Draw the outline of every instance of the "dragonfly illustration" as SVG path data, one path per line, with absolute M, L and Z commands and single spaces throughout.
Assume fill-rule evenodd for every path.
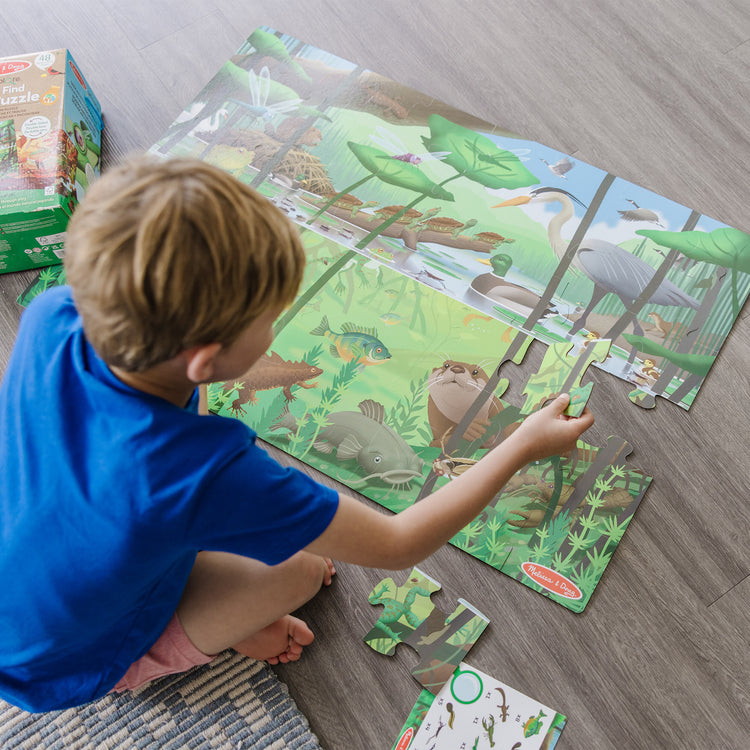
M 293 98 L 271 103 L 267 103 L 272 84 L 269 68 L 265 65 L 257 75 L 253 70 L 249 70 L 249 88 L 253 105 L 245 105 L 255 117 L 270 121 L 275 115 L 287 114 L 297 109 L 302 102 L 301 98 Z
M 429 152 L 417 154 L 409 152 L 406 146 L 395 134 L 381 126 L 376 127 L 377 134 L 373 134 L 369 137 L 381 147 L 393 154 L 391 158 L 417 165 L 424 161 L 433 160 L 442 160 L 451 153 L 447 151 L 437 152 Z

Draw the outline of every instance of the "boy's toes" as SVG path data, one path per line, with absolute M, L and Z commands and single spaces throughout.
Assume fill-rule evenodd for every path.
M 314 635 L 312 631 L 305 622 L 296 618 L 291 618 L 289 625 L 289 631 L 290 643 L 293 645 L 306 646 L 311 644 L 314 639 Z

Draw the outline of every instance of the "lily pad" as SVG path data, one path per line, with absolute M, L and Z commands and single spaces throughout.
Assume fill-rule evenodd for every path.
M 347 145 L 364 167 L 384 182 L 431 197 L 447 201 L 454 201 L 454 196 L 443 188 L 431 180 L 417 167 L 409 163 L 395 159 L 387 153 L 377 148 L 349 141 Z
M 539 179 L 527 169 L 516 155 L 511 152 L 500 148 L 487 137 L 433 113 L 428 119 L 431 135 L 421 137 L 425 146 L 429 151 L 449 152 L 442 160 L 462 175 L 492 189 L 504 188 L 509 189 L 524 187 L 539 183 Z

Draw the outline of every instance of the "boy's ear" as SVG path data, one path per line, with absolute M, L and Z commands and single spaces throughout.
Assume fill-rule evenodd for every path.
M 212 381 L 215 369 L 215 358 L 223 346 L 219 343 L 213 343 L 193 347 L 182 353 L 186 360 L 186 374 L 189 380 L 196 384 L 208 382 Z

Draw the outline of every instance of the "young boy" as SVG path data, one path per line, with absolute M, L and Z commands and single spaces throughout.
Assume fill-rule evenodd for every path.
M 594 418 L 588 411 L 578 419 L 563 418 L 566 396 L 527 419 L 510 437 L 459 478 L 398 515 L 387 515 L 319 484 L 296 469 L 282 467 L 255 444 L 255 433 L 238 421 L 197 413 L 197 385 L 238 378 L 271 346 L 273 322 L 297 294 L 306 260 L 295 228 L 270 202 L 219 169 L 193 160 L 136 161 L 111 170 L 90 189 L 69 225 L 65 262 L 69 285 L 42 294 L 24 313 L 12 356 L 0 390 L 0 523 L 0 697 L 31 712 L 68 707 L 206 662 L 226 648 L 272 663 L 294 661 L 314 636 L 306 624 L 290 614 L 332 579 L 334 558 L 365 566 L 401 570 L 425 559 L 479 514 L 514 473 L 531 460 L 569 451 Z

